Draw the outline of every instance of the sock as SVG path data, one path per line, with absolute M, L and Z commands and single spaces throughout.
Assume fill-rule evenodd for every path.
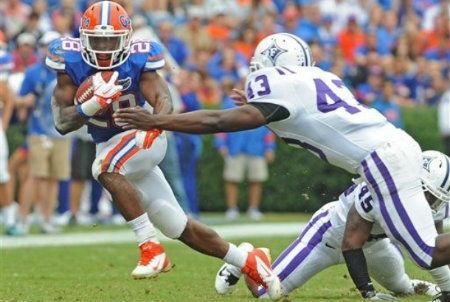
M 139 246 L 148 241 L 159 243 L 158 239 L 156 237 L 156 231 L 153 225 L 150 221 L 147 213 L 145 213 L 132 220 L 127 222 L 127 224 L 131 227 L 135 234 L 137 242 Z
M 223 259 L 226 263 L 233 265 L 239 268 L 243 268 L 245 265 L 247 258 L 248 253 L 237 248 L 236 245 L 230 243 L 229 246 L 227 253 Z
M 15 224 L 16 220 L 16 205 L 14 202 L 9 205 L 3 207 L 4 223 L 5 226 L 8 227 L 12 226 Z
M 444 291 L 449 292 L 450 290 L 450 268 L 447 266 L 443 266 L 430 270 L 430 273 L 438 286 L 440 287 L 441 291 Z

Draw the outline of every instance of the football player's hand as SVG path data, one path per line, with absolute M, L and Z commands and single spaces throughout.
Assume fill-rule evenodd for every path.
M 151 130 L 157 128 L 154 122 L 155 115 L 144 109 L 140 107 L 132 107 L 120 109 L 116 111 L 113 116 L 116 123 L 124 124 L 123 129 L 130 129 Z
M 236 89 L 232 89 L 232 91 L 230 95 L 231 98 L 237 106 L 241 106 L 247 104 L 247 100 L 245 92 L 242 90 Z
M 391 300 L 398 300 L 396 297 L 388 293 L 383 293 L 374 291 L 374 292 L 367 293 L 365 299 L 368 300 L 374 301 Z
M 153 129 L 145 131 L 140 130 L 136 131 L 135 137 L 136 143 L 137 146 L 142 149 L 149 149 L 152 145 L 154 140 L 160 135 L 162 131 L 158 129 Z
M 96 73 L 93 77 L 94 95 L 99 103 L 102 109 L 108 107 L 112 102 L 117 100 L 120 97 L 123 86 L 121 85 L 116 85 L 115 83 L 118 77 L 118 73 L 116 70 L 111 76 L 110 80 L 107 82 L 105 82 L 100 72 Z

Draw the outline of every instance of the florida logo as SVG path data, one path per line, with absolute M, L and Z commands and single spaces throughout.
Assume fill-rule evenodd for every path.
M 123 27 L 128 28 L 130 27 L 131 21 L 129 17 L 127 16 L 121 15 L 119 18 L 121 23 Z
M 131 81 L 131 77 L 128 77 L 124 79 L 119 79 L 118 82 L 119 85 L 122 85 L 122 91 L 125 91 L 130 88 L 132 80 Z

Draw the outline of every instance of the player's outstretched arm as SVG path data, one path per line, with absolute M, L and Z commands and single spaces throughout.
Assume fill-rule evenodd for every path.
M 78 112 L 74 103 L 74 98 L 77 88 L 68 75 L 62 73 L 58 73 L 57 78 L 57 83 L 53 94 L 52 103 L 52 111 L 56 130 L 62 134 L 66 134 L 80 128 L 86 122 L 86 118 L 81 116 Z
M 156 128 L 164 130 L 203 134 L 222 132 L 230 132 L 251 129 L 268 124 L 267 121 L 259 109 L 251 105 L 244 105 L 236 108 L 225 110 L 200 110 L 179 114 L 160 114 L 154 115 L 143 109 L 138 107 L 120 109 L 114 115 L 116 121 L 127 124 L 124 128 L 129 129 L 135 129 L 148 130 Z
M 147 101 L 154 109 L 154 114 L 167 114 L 172 113 L 173 109 L 173 105 L 169 89 L 164 79 L 156 72 L 152 71 L 153 72 L 146 72 L 142 73 L 140 80 L 140 90 L 144 97 Z

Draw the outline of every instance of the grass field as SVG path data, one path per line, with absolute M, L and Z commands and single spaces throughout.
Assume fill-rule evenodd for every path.
M 0 301 L 147 301 L 157 302 L 184 301 L 254 301 L 242 282 L 233 294 L 225 296 L 216 295 L 214 288 L 214 280 L 216 271 L 221 264 L 219 260 L 204 256 L 187 248 L 178 242 L 167 242 L 165 246 L 175 266 L 172 271 L 150 280 L 131 280 L 130 273 L 136 263 L 138 252 L 134 244 L 120 244 L 64 247 L 49 247 L 18 249 L 2 249 L 0 257 Z M 360 301 L 358 293 L 353 290 L 352 282 L 347 276 L 346 267 L 341 265 L 324 271 L 290 296 L 292 301 L 306 301 L 310 302 L 329 301 Z M 291 241 L 293 237 L 283 237 L 279 238 L 248 238 L 247 240 L 259 246 L 271 247 L 273 255 L 278 255 Z M 408 262 L 408 271 L 413 278 L 430 279 L 426 272 L 421 271 Z M 404 298 L 400 301 L 430 301 L 426 296 Z

